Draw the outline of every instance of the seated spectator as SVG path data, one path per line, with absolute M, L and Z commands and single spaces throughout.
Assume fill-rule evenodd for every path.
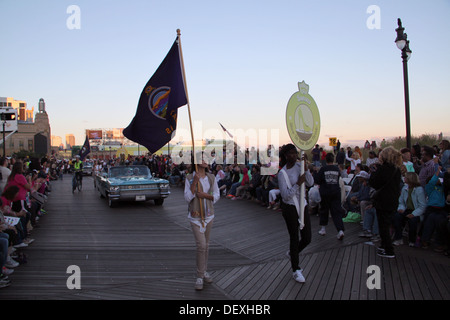
M 261 204 L 263 206 L 267 207 L 269 204 L 269 191 L 275 188 L 278 188 L 278 183 L 275 176 L 273 175 L 265 175 L 264 177 L 263 175 L 261 186 L 256 189 L 257 198 Z
M 278 210 L 280 207 L 279 196 L 281 195 L 281 191 L 277 188 L 274 188 L 269 191 L 269 204 L 267 208 L 268 209 Z M 278 177 L 274 178 L 277 179 L 278 179 Z
M 346 169 L 345 168 L 343 164 L 339 164 L 338 166 L 340 171 L 340 174 L 342 178 L 348 178 L 348 174 Z
M 236 188 L 240 185 L 240 183 L 242 180 L 241 170 L 239 165 L 237 165 L 231 170 L 230 175 L 230 180 L 227 184 L 227 189 L 228 191 L 227 198 L 231 198 L 235 197 Z
M 370 150 L 368 154 L 368 157 L 366 161 L 366 166 L 370 168 L 373 165 L 377 163 L 378 163 L 378 158 L 375 152 L 376 151 Z
M 441 244 L 436 247 L 435 250 L 437 252 L 444 252 L 445 255 L 450 256 L 450 172 L 445 172 L 444 175 L 443 182 L 444 194 L 446 197 L 446 203 L 445 210 L 447 213 L 447 219 L 438 224 L 436 231 L 436 242 Z
M 227 191 L 228 190 L 226 189 L 231 187 L 231 177 L 230 168 L 232 168 L 228 165 L 227 165 L 224 170 L 224 176 L 222 179 L 218 180 L 217 179 L 217 175 L 216 178 L 219 189 L 223 195 L 226 195 Z
M 18 235 L 14 238 L 12 233 L 11 236 L 11 241 L 15 248 L 27 247 L 32 241 L 27 240 L 27 231 L 25 227 L 24 229 L 24 224 L 28 223 L 27 214 L 28 212 L 22 210 L 17 212 L 12 209 L 13 201 L 17 196 L 19 192 L 19 188 L 16 186 L 8 186 L 4 191 L 0 199 L 1 201 L 1 205 L 0 209 L 2 213 L 6 216 L 16 217 L 20 218 L 20 222 L 13 228 L 10 229 L 14 231 L 14 235 Z
M 442 168 L 442 175 L 441 173 L 440 177 L 443 177 L 443 173 L 448 171 L 450 168 L 450 142 L 447 140 L 442 140 L 439 145 L 441 150 L 439 155 Z
M 251 200 L 257 199 L 256 198 L 256 188 L 260 186 L 261 184 L 261 179 L 262 177 L 260 173 L 260 167 L 257 165 L 253 165 L 252 168 L 251 172 L 252 172 L 251 176 L 252 176 L 249 186 L 247 190 L 248 194 L 247 198 Z
M 370 238 L 371 241 L 375 242 L 380 240 L 376 210 L 372 202 L 368 202 L 366 206 L 365 205 L 365 209 L 363 217 L 363 231 L 359 233 L 359 237 L 363 237 Z
M 365 206 L 370 202 L 370 186 L 368 185 L 368 181 L 370 177 L 370 175 L 365 171 L 361 171 L 356 177 L 358 180 L 360 186 L 358 191 L 357 192 L 352 194 L 350 200 L 353 204 L 355 207 L 359 207 L 359 211 L 361 215 L 362 219 L 363 218 L 365 210 Z
M 405 175 L 405 184 L 401 192 L 398 209 L 394 217 L 394 227 L 395 231 L 393 245 L 399 245 L 403 244 L 402 234 L 403 228 L 407 221 L 409 229 L 408 236 L 409 246 L 414 246 L 416 241 L 418 224 L 423 218 L 423 214 L 425 211 L 427 205 L 425 193 L 419 182 L 418 175 L 414 172 L 407 172 Z
M 174 164 L 170 174 L 169 179 L 170 186 L 171 185 L 177 185 L 181 179 L 181 174 L 178 166 Z
M 407 172 L 415 172 L 414 165 L 411 161 L 411 153 L 410 149 L 406 148 L 402 148 L 400 151 L 402 155 L 403 166 L 404 164 L 406 171 Z
M 249 170 L 246 166 L 243 170 L 242 181 L 241 179 L 240 184 L 236 189 L 236 191 L 235 196 L 237 197 L 232 198 L 232 200 L 241 199 L 245 193 L 248 187 L 249 187 L 251 174 L 248 173 Z
M 448 214 L 445 210 L 446 200 L 444 192 L 443 184 L 440 182 L 439 175 L 441 167 L 439 167 L 431 178 L 429 178 L 425 188 L 426 193 L 428 198 L 427 207 L 425 213 L 424 213 L 423 230 L 421 239 L 423 248 L 428 248 L 430 244 L 431 239 L 437 227 L 444 221 L 448 218 Z M 436 245 L 441 246 L 444 244 L 439 242 L 440 239 L 436 239 Z
M 432 177 L 435 173 L 436 171 L 435 167 L 436 161 L 439 159 L 434 160 L 434 150 L 433 148 L 428 146 L 424 146 L 423 148 L 421 161 L 422 165 L 420 166 L 419 179 L 421 185 L 425 188 L 428 179 Z

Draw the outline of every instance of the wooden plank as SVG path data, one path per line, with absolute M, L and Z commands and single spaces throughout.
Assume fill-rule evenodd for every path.
M 332 231 L 326 237 L 318 236 L 318 216 L 310 216 L 313 228 L 311 244 L 300 254 L 300 262 L 307 282 L 301 285 L 293 280 L 289 259 L 284 255 L 290 244 L 285 223 L 280 213 L 265 209 L 249 201 L 230 201 L 222 198 L 216 205 L 216 216 L 211 236 L 209 270 L 215 279 L 213 285 L 206 285 L 202 292 L 195 291 L 195 242 L 187 216 L 187 204 L 184 200 L 182 188 L 174 188 L 163 206 L 157 206 L 151 201 L 147 203 L 123 203 L 118 208 L 110 209 L 105 200 L 99 198 L 87 176 L 81 193 L 72 194 L 69 175 L 63 181 L 53 181 L 53 191 L 46 206 L 47 215 L 42 216 L 39 227 L 31 232 L 36 241 L 26 249 L 20 249 L 28 255 L 28 263 L 17 268 L 11 277 L 12 285 L 0 291 L 0 299 L 62 299 L 75 300 L 100 299 L 115 300 L 164 299 L 203 300 L 207 299 L 264 300 L 296 300 L 313 299 L 334 300 L 415 299 L 419 300 L 438 299 L 449 299 L 450 267 L 449 259 L 432 251 L 416 250 L 403 246 L 397 247 L 398 257 L 393 260 L 378 257 L 374 246 L 363 244 L 366 239 L 359 238 L 360 224 L 346 224 L 346 234 L 343 241 L 337 241 Z M 368 290 L 365 284 L 367 279 L 366 268 L 372 264 L 380 266 L 383 280 L 381 290 Z M 81 270 L 82 290 L 68 290 L 66 282 L 69 275 L 66 271 L 69 265 L 78 265 Z

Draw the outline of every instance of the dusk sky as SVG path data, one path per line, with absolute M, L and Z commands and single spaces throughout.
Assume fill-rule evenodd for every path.
M 220 132 L 219 122 L 230 130 L 279 132 L 280 145 L 290 141 L 286 128 L 285 115 L 288 100 L 298 89 L 298 82 L 305 81 L 319 109 L 321 120 L 320 143 L 327 146 L 329 137 L 337 137 L 345 144 L 361 144 L 365 141 L 405 135 L 405 111 L 401 52 L 395 45 L 397 18 L 401 18 L 410 42 L 412 56 L 408 63 L 412 135 L 428 133 L 449 135 L 450 106 L 448 94 L 450 86 L 450 0 L 375 1 L 353 0 L 283 1 L 184 1 L 92 0 L 86 1 L 0 0 L 2 50 L 0 50 L 0 96 L 23 100 L 37 111 L 39 98 L 45 98 L 52 134 L 63 138 L 70 133 L 75 135 L 77 144 L 83 144 L 86 129 L 121 128 L 127 127 L 135 114 L 138 100 L 144 86 L 164 58 L 176 37 L 176 29 L 180 29 L 192 119 L 197 129 L 196 138 L 210 138 L 214 131 Z M 190 140 L 187 107 L 181 107 L 178 114 L 178 130 L 173 142 Z M 71 5 L 76 5 L 80 12 L 68 10 Z

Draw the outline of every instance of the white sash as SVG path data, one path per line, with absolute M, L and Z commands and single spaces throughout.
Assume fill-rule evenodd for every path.
M 301 231 L 304 227 L 304 222 L 303 224 L 304 218 L 304 210 L 300 210 L 299 200 L 296 195 L 294 195 L 293 200 L 299 217 L 298 221 L 299 221 L 300 229 Z M 290 190 L 292 187 L 292 185 L 290 181 L 286 171 L 283 169 L 282 168 L 281 173 L 282 171 L 287 185 Z

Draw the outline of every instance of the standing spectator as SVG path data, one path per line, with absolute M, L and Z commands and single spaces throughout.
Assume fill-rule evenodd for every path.
M 350 173 L 354 173 L 355 171 L 356 166 L 361 163 L 360 157 L 359 153 L 355 151 L 355 152 L 352 153 L 351 157 L 346 157 L 346 160 L 349 161 L 350 165 Z
M 377 251 L 377 255 L 384 257 L 391 258 L 395 257 L 390 231 L 393 221 L 394 215 L 397 209 L 400 193 L 401 173 L 400 168 L 402 164 L 401 153 L 392 147 L 388 147 L 383 149 L 379 156 L 379 164 L 376 166 L 376 170 L 372 172 L 369 181 L 370 186 L 376 190 L 375 195 L 372 199 L 376 210 L 379 228 L 379 232 L 381 240 L 381 244 Z
M 4 157 L 3 156 L 0 160 L 0 173 L 1 177 L 0 186 L 0 194 L 2 193 L 5 187 L 11 171 L 8 167 L 8 160 Z
M 320 159 L 321 165 L 322 167 L 326 165 L 326 155 L 327 155 L 326 151 L 322 148 L 320 148 L 320 156 L 321 154 Z
M 450 170 L 450 142 L 447 140 L 442 140 L 439 145 L 441 149 L 440 156 L 440 158 L 442 169 L 445 173 L 449 168 Z
M 345 163 L 345 159 L 346 155 L 344 149 L 345 148 L 340 148 L 338 151 L 338 152 L 336 156 L 336 161 L 338 165 L 344 165 Z
M 312 155 L 312 160 L 314 168 L 315 167 L 320 167 L 320 160 L 321 152 L 318 144 L 316 144 L 314 149 L 311 151 Z
M 338 232 L 337 237 L 341 241 L 344 236 L 344 225 L 342 220 L 344 212 L 341 203 L 341 192 L 339 183 L 340 173 L 339 168 L 334 163 L 334 156 L 331 152 L 326 155 L 326 166 L 321 168 L 317 176 L 315 183 L 319 185 L 319 189 L 321 198 L 321 206 L 319 215 L 320 217 L 320 224 L 321 228 L 319 232 L 320 236 L 326 234 L 325 228 L 328 223 L 328 218 L 330 212 L 334 223 L 334 224 Z
M 409 241 L 409 246 L 414 246 L 416 241 L 418 224 L 423 218 L 423 214 L 426 208 L 427 204 L 424 190 L 421 186 L 419 181 L 418 176 L 415 172 L 407 172 L 405 175 L 405 183 L 400 195 L 398 208 L 394 218 L 394 225 L 395 231 L 393 244 L 398 245 L 403 244 L 402 231 L 406 221 L 409 227 L 408 237 Z
M 421 184 L 424 188 L 427 183 L 428 178 L 430 178 L 434 175 L 436 171 L 435 167 L 436 161 L 439 159 L 434 160 L 434 150 L 432 147 L 428 146 L 423 146 L 422 156 L 421 160 L 423 164 L 422 165 L 420 169 L 419 175 L 419 179 Z
M 281 147 L 280 156 L 282 168 L 279 173 L 279 187 L 283 203 L 282 210 L 282 214 L 286 224 L 290 240 L 290 248 L 289 253 L 294 280 L 301 283 L 306 282 L 299 264 L 299 254 L 311 241 L 311 225 L 308 210 L 304 210 L 303 228 L 300 229 L 300 224 L 299 219 L 301 198 L 305 198 L 305 194 L 300 194 L 301 186 L 304 182 L 307 187 L 313 186 L 314 180 L 309 172 L 305 167 L 305 173 L 301 175 L 301 163 L 297 162 L 298 154 L 296 147 L 292 144 L 288 144 Z
M 196 240 L 196 246 L 197 250 L 196 257 L 197 270 L 195 290 L 203 290 L 203 282 L 211 283 L 212 279 L 207 270 L 210 237 L 214 216 L 214 205 L 220 198 L 220 192 L 214 175 L 206 172 L 208 165 L 203 159 L 201 163 L 197 164 L 197 172 L 188 175 L 186 178 L 184 195 L 186 200 L 189 204 L 188 209 L 188 216 L 194 236 Z M 191 168 L 195 168 L 194 163 Z M 203 211 L 203 217 L 200 215 Z

